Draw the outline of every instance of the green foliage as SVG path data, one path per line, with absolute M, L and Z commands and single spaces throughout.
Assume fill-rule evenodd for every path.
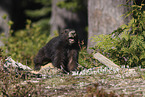
M 98 61 L 94 59 L 92 54 L 88 54 L 86 48 L 87 47 L 82 47 L 80 52 L 79 55 L 78 63 L 85 68 L 93 68 L 94 66 L 98 66 L 97 62 Z
M 33 2 L 37 4 L 41 4 L 42 6 L 43 7 L 33 10 L 27 10 L 25 11 L 26 15 L 27 15 L 34 18 L 39 18 L 44 17 L 51 13 L 51 0 L 33 0 Z
M 43 33 L 48 33 L 48 32 L 50 29 L 50 23 L 49 25 L 51 10 L 51 0 L 33 0 L 34 3 L 39 4 L 43 7 L 31 10 L 25 10 L 25 14 L 32 19 L 36 20 L 35 21 L 34 23 L 33 21 L 33 24 L 38 25 L 41 29 L 39 30 L 45 32 Z
M 142 6 L 134 5 L 131 6 L 132 10 L 126 14 L 124 15 L 127 15 L 133 13 L 134 17 L 128 24 L 129 25 L 123 25 L 119 28 L 113 32 L 109 35 L 103 35 L 95 36 L 91 39 L 96 42 L 98 42 L 97 43 L 96 47 L 92 48 L 93 49 L 98 51 L 110 58 L 116 63 L 120 65 L 128 65 L 132 67 L 136 66 L 140 66 L 145 67 L 145 11 L 141 8 L 143 8 L 144 4 L 140 5 Z
M 27 64 L 32 65 L 33 63 L 33 59 L 35 55 L 41 47 L 45 45 L 51 38 L 52 37 L 48 37 L 49 35 L 49 33 L 45 33 L 41 32 L 40 31 L 41 28 L 37 25 L 34 24 L 32 25 L 30 20 L 27 20 L 27 24 L 25 29 L 23 30 L 22 30 L 15 32 L 15 36 L 10 35 L 9 38 L 4 41 L 5 42 L 5 46 L 2 48 L 8 51 L 8 53 L 6 53 L 6 55 L 11 56 L 13 59 L 23 63 L 23 64 Z
M 27 65 L 32 66 L 33 62 L 33 59 L 36 54 L 40 48 L 46 44 L 51 38 L 50 36 L 49 38 L 50 31 L 50 27 L 49 23 L 51 11 L 51 0 L 30 0 L 28 1 L 23 1 L 21 2 L 23 7 L 26 7 L 26 6 L 29 2 L 33 2 L 31 3 L 38 5 L 37 8 L 38 9 L 32 7 L 32 9 L 27 9 L 25 8 L 25 14 L 32 20 L 28 20 L 26 21 L 27 23 L 25 29 L 24 29 L 17 31 L 13 32 L 13 30 L 11 30 L 11 26 L 13 25 L 13 22 L 11 21 L 8 22 L 9 28 L 10 29 L 9 38 L 4 38 L 3 41 L 5 45 L 3 48 L 4 51 L 6 52 L 5 55 L 10 56 L 15 60 Z M 6 19 L 6 17 L 4 14 L 3 18 Z
M 66 8 L 68 10 L 74 11 L 74 12 L 85 9 L 84 6 L 83 2 L 84 4 L 84 0 L 63 0 L 65 1 L 61 1 L 57 3 L 57 7 L 58 6 L 61 8 Z
M 51 10 L 51 8 L 43 7 L 42 9 L 32 10 L 27 10 L 26 13 L 28 15 L 31 17 L 36 18 L 44 16 L 48 14 Z

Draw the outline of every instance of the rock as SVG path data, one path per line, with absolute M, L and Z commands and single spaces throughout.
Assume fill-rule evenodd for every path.
M 29 67 L 20 63 L 16 62 L 10 57 L 9 56 L 6 60 L 5 64 L 4 65 L 5 70 L 6 69 L 12 67 L 15 69 L 18 68 L 16 69 L 29 71 L 33 70 Z

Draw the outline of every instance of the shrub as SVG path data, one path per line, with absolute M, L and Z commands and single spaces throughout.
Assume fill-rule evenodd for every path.
M 40 26 L 34 24 L 32 25 L 30 20 L 27 20 L 26 28 L 24 30 L 20 30 L 16 32 L 15 33 L 14 35 L 10 34 L 8 39 L 5 39 L 4 42 L 5 46 L 3 47 L 4 51 L 8 51 L 9 52 L 5 53 L 7 56 L 11 56 L 13 59 L 18 61 L 24 64 L 29 64 L 29 66 L 33 64 L 33 59 L 35 55 L 41 47 L 47 43 L 51 38 L 50 36 L 49 38 L 49 32 L 47 33 L 40 32 Z
M 110 58 L 116 63 L 120 65 L 128 65 L 132 67 L 142 65 L 140 66 L 145 67 L 145 11 L 143 10 L 144 4 L 140 5 L 142 6 L 134 5 L 131 6 L 132 10 L 125 14 L 127 16 L 133 13 L 134 16 L 127 25 L 123 25 L 119 28 L 110 34 L 108 35 L 101 35 L 92 37 L 92 40 L 96 42 L 97 42 L 97 44 L 96 46 L 91 49 L 93 49 L 100 52 L 106 56 Z
M 97 65 L 98 61 L 94 59 L 92 54 L 88 54 L 86 48 L 87 47 L 82 47 L 80 53 L 79 51 L 79 56 L 78 63 L 85 68 L 93 68 L 94 66 L 98 66 L 98 63 Z

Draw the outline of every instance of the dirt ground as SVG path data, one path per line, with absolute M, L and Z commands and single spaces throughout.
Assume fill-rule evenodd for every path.
M 139 68 L 135 68 L 131 69 L 123 68 L 120 70 L 111 70 L 106 67 L 105 68 L 101 67 L 102 68 L 83 69 L 85 70 L 78 72 L 74 72 L 71 74 L 64 74 L 60 71 L 56 69 L 47 69 L 41 70 L 42 78 L 36 78 L 29 80 L 32 82 L 38 83 L 40 82 L 44 84 L 41 87 L 42 92 L 43 90 L 42 96 L 61 97 L 99 97 L 97 94 L 99 90 L 107 93 L 108 94 L 114 93 L 114 96 L 107 96 L 110 97 L 144 97 L 145 95 L 145 88 L 144 71 Z M 97 83 L 97 87 L 96 85 Z
M 145 70 L 141 68 L 138 67 L 134 68 L 127 68 L 123 67 L 119 69 L 108 68 L 103 66 L 101 67 L 96 67 L 88 69 L 87 69 L 80 67 L 82 69 L 78 69 L 82 71 L 74 71 L 71 73 L 66 74 L 62 72 L 62 70 L 49 66 L 52 64 L 48 64 L 48 66 L 47 66 L 42 67 L 40 71 L 32 71 L 28 73 L 26 72 L 24 78 L 23 75 L 22 71 L 19 76 L 16 76 L 17 69 L 12 69 L 13 73 L 9 71 L 3 72 L 5 71 L 1 70 L 1 78 L 0 82 L 2 93 L 0 90 L 0 96 L 6 95 L 8 97 L 14 97 L 14 95 L 18 95 L 16 97 L 22 96 L 33 97 L 85 97 L 145 97 Z M 25 76 L 29 76 L 26 80 Z M 30 76 L 27 75 L 30 74 Z

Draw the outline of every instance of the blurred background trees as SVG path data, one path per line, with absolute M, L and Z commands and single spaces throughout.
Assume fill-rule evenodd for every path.
M 2 48 L 4 48 L 7 52 L 6 56 L 7 55 L 25 64 L 33 64 L 33 58 L 38 50 L 45 44 L 53 37 L 58 35 L 60 31 L 61 31 L 66 28 L 71 28 L 76 30 L 79 36 L 79 38 L 81 45 L 83 45 L 87 46 L 87 50 L 90 54 L 93 50 L 88 48 L 93 47 L 98 45 L 97 41 L 92 41 L 92 37 L 96 35 L 106 34 L 106 35 L 110 34 L 119 27 L 124 24 L 128 25 L 131 19 L 136 17 L 135 13 L 130 11 L 136 8 L 135 7 L 131 7 L 132 5 L 136 5 L 140 6 L 145 3 L 145 1 L 143 0 L 87 0 L 12 0 L 14 1 L 8 0 L 0 0 L 0 31 L 1 37 L 0 35 L 1 40 L 3 39 L 3 42 L 0 42 L 1 49 Z M 142 5 L 142 12 L 145 9 Z M 7 23 L 10 19 L 12 21 L 8 23 Z M 123 14 L 128 13 L 127 16 Z M 100 42 L 104 40 L 99 40 Z M 10 37 L 8 38 L 4 38 L 5 37 Z M 132 28 L 130 25 L 130 29 Z
M 54 30 L 55 31 L 59 32 L 66 28 L 71 28 L 76 30 L 79 36 L 80 41 L 83 41 L 86 46 L 87 42 L 87 33 L 86 28 L 88 23 L 87 18 L 87 0 L 52 0 L 52 8 L 51 23 L 50 21 L 51 27 L 51 31 L 53 35 Z

